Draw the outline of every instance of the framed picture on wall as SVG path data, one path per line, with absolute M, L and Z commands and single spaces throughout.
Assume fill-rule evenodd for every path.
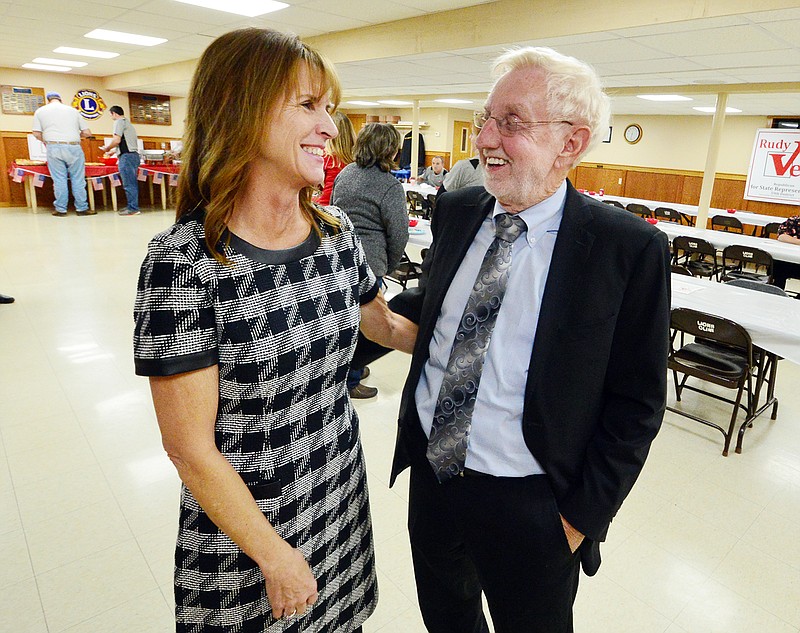
M 137 123 L 157 125 L 171 125 L 171 118 L 170 97 L 165 95 L 159 95 L 135 93 L 128 93 L 129 99 L 130 119 L 131 123 Z
M 604 143 L 609 143 L 611 142 L 612 132 L 613 127 L 609 125 L 607 134 L 605 137 L 602 141 Z

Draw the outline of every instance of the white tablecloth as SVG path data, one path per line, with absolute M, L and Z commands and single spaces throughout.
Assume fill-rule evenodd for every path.
M 758 248 L 768 252 L 776 259 L 789 262 L 800 263 L 800 246 L 770 239 L 761 238 L 735 233 L 703 229 L 667 222 L 659 222 L 654 225 L 667 234 L 670 240 L 677 236 L 685 236 L 701 238 L 707 240 L 719 250 L 730 244 L 738 244 Z M 422 247 L 429 247 L 432 241 L 432 236 L 428 221 L 420 220 L 416 227 L 410 229 L 409 242 Z
M 664 207 L 671 208 L 681 213 L 695 217 L 699 214 L 697 205 L 690 205 L 678 203 L 669 203 L 650 200 L 607 195 L 602 197 L 598 196 L 594 196 L 596 199 L 601 200 L 609 199 L 618 201 L 625 205 L 632 203 L 637 203 L 642 204 L 653 210 L 658 207 Z M 719 215 L 731 215 L 737 218 L 744 224 L 763 227 L 767 224 L 774 222 L 783 222 L 785 218 L 777 216 L 747 212 L 738 210 L 734 214 L 729 214 L 726 209 L 709 208 L 709 218 Z
M 425 248 L 431 247 L 432 239 L 432 235 L 429 220 L 419 219 L 415 227 L 409 227 L 409 243 Z
M 420 193 L 424 196 L 437 193 L 437 189 L 430 185 L 424 183 L 420 184 L 401 183 L 405 192 L 411 190 Z
M 800 263 L 800 246 L 771 239 L 762 238 L 736 233 L 697 228 L 675 223 L 659 221 L 655 226 L 667 234 L 671 240 L 677 236 L 684 236 L 700 238 L 709 242 L 720 250 L 729 245 L 734 244 L 761 249 L 771 254 L 774 259 L 789 262 Z
M 800 300 L 778 296 L 698 278 L 672 274 L 672 308 L 681 307 L 694 309 L 729 319 L 743 326 L 749 332 L 754 344 L 779 356 L 800 364 Z

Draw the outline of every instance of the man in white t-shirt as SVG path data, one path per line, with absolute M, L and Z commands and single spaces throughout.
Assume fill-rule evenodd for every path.
M 89 209 L 85 178 L 85 159 L 80 139 L 92 137 L 92 132 L 77 110 L 63 104 L 60 95 L 54 91 L 46 94 L 48 104 L 37 109 L 34 114 L 33 135 L 39 140 L 45 143 L 47 151 L 47 164 L 54 183 L 55 201 L 52 215 L 65 218 L 69 199 L 68 181 L 71 182 L 77 215 L 82 216 L 95 215 L 95 211 Z

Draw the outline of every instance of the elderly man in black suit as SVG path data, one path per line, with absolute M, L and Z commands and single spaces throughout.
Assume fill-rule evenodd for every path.
M 392 480 L 410 465 L 409 528 L 419 601 L 426 626 L 431 633 L 482 633 L 488 630 L 480 599 L 485 593 L 496 633 L 570 633 L 580 565 L 591 576 L 600 565 L 599 547 L 612 520 L 637 479 L 662 421 L 665 406 L 669 311 L 669 251 L 665 235 L 640 218 L 577 193 L 566 177 L 569 171 L 608 130 L 609 105 L 595 72 L 582 62 L 543 48 L 523 48 L 505 53 L 495 62 L 496 83 L 475 122 L 480 131 L 476 141 L 487 184 L 443 195 L 432 222 L 433 243 L 424 263 L 426 273 L 419 288 L 400 295 L 394 307 L 419 322 L 419 334 L 402 398 Z

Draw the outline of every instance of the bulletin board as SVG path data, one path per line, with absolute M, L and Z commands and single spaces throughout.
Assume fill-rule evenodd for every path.
M 0 85 L 0 93 L 2 97 L 2 110 L 3 114 L 19 115 L 32 115 L 37 109 L 45 104 L 45 92 L 43 88 L 22 86 Z
M 134 124 L 171 125 L 171 120 L 170 97 L 165 95 L 158 95 L 138 93 L 129 93 L 129 100 L 130 122 Z

